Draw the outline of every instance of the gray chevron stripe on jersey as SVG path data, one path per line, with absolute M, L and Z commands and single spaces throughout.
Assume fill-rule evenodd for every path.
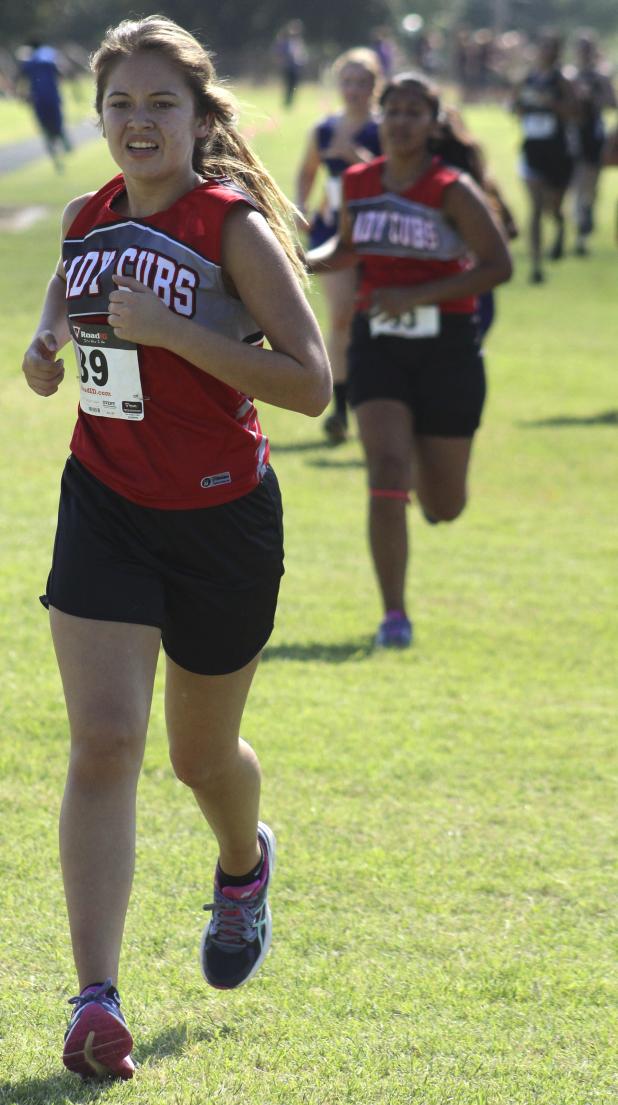
M 67 306 L 70 317 L 107 315 L 110 292 L 116 287 L 111 275 L 125 275 L 133 277 L 149 287 L 177 314 L 193 319 L 207 328 L 241 341 L 250 336 L 254 342 L 259 336 L 259 327 L 241 302 L 230 295 L 224 286 L 221 267 L 174 237 L 139 221 L 125 220 L 97 226 L 81 239 L 64 239 L 63 255 L 67 284 Z
M 439 209 L 415 202 L 393 193 L 384 193 L 378 196 L 359 199 L 349 199 L 348 204 L 353 221 L 352 240 L 355 250 L 362 254 L 383 255 L 393 257 L 411 257 L 444 261 L 456 259 L 467 253 L 467 247 L 458 233 L 447 221 Z

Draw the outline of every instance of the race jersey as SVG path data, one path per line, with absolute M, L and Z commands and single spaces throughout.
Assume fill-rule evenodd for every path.
M 322 120 L 316 128 L 316 141 L 321 161 L 327 171 L 328 177 L 326 187 L 326 207 L 322 214 L 326 222 L 336 227 L 336 220 L 341 204 L 341 176 L 349 166 L 349 162 L 341 158 L 328 157 L 327 153 L 337 128 L 339 116 L 331 115 Z M 370 119 L 352 135 L 352 141 L 356 146 L 366 149 L 375 156 L 381 154 L 378 121 Z
M 524 139 L 523 148 L 525 153 L 534 153 L 540 147 L 544 146 L 550 154 L 568 155 L 570 148 L 568 131 L 560 115 L 555 108 L 554 103 L 563 99 L 565 94 L 565 83 L 561 71 L 557 68 L 547 72 L 532 72 L 527 75 L 520 88 L 518 95 L 518 102 Z
M 441 212 L 445 190 L 460 178 L 461 172 L 444 164 L 439 157 L 434 157 L 427 172 L 402 194 L 385 191 L 382 180 L 385 158 L 381 157 L 366 165 L 354 165 L 344 173 L 344 194 L 352 224 L 352 242 L 360 261 L 360 279 L 357 297 L 358 310 L 364 311 L 370 309 L 373 292 L 378 288 L 390 286 L 408 286 L 440 280 L 469 268 L 470 260 L 465 242 Z M 441 313 L 474 313 L 476 306 L 476 296 L 468 296 L 439 303 Z
M 262 433 L 252 398 L 223 383 L 164 348 L 118 341 L 107 321 L 109 294 L 116 287 L 111 275 L 129 275 L 151 288 L 172 312 L 237 341 L 260 346 L 264 336 L 241 302 L 225 291 L 221 266 L 221 235 L 226 214 L 238 203 L 253 205 L 251 198 L 228 182 L 207 180 L 163 211 L 144 218 L 122 217 L 114 209 L 114 201 L 124 192 L 124 180 L 120 174 L 87 201 L 69 229 L 63 248 L 69 328 L 77 350 L 80 387 L 78 415 L 70 450 L 91 473 L 116 492 L 141 505 L 164 509 L 190 509 L 219 504 L 245 495 L 261 481 L 269 457 L 268 440 Z

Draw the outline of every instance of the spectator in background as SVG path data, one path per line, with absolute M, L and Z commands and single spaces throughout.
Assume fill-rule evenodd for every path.
M 596 38 L 591 31 L 580 32 L 575 44 L 575 67 L 568 75 L 572 77 L 577 105 L 577 131 L 576 158 L 573 179 L 574 216 L 576 231 L 575 253 L 583 257 L 588 253 L 587 240 L 594 227 L 594 207 L 606 136 L 602 110 L 616 106 L 616 96 L 611 80 L 601 64 Z
M 452 66 L 455 80 L 460 89 L 462 99 L 467 100 L 471 81 L 470 67 L 471 47 L 471 32 L 466 26 L 458 27 L 454 37 Z
M 471 45 L 471 70 L 474 98 L 483 100 L 491 89 L 493 78 L 493 68 L 495 48 L 493 32 L 485 27 L 474 32 Z
M 386 80 L 392 75 L 397 55 L 397 47 L 388 27 L 382 26 L 378 26 L 373 28 L 370 34 L 370 46 L 376 55 L 378 59 L 383 78 Z
M 62 171 L 62 153 L 68 152 L 71 146 L 65 130 L 63 115 L 62 99 L 59 85 L 62 74 L 62 62 L 56 50 L 52 47 L 41 43 L 37 40 L 31 40 L 19 54 L 20 68 L 20 90 L 30 103 L 44 138 L 47 149 L 57 170 Z
M 275 49 L 282 76 L 284 88 L 284 107 L 291 107 L 307 59 L 307 52 L 304 40 L 304 29 L 302 21 L 297 18 L 287 23 L 277 36 L 275 43 Z

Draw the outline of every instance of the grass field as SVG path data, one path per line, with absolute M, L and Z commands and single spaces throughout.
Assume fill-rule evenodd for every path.
M 231 996 L 209 990 L 201 980 L 196 956 L 216 851 L 190 799 L 168 766 L 160 689 L 155 701 L 140 797 L 137 877 L 127 928 L 121 987 L 141 1066 L 133 1082 L 92 1089 L 63 1072 L 58 1059 L 74 980 L 57 858 L 56 823 L 67 755 L 64 707 L 44 613 L 38 604 L 50 558 L 59 477 L 74 417 L 76 391 L 70 376 L 58 396 L 42 401 L 26 389 L 19 367 L 58 248 L 58 216 L 67 199 L 99 184 L 111 170 L 102 144 L 75 151 L 63 178 L 45 161 L 0 179 L 0 206 L 46 202 L 50 216 L 28 231 L 0 238 L 0 300 L 3 319 L 1 524 L 3 536 L 0 796 L 3 840 L 0 891 L 0 1104 L 5 1105 L 117 1102 L 144 1105 L 615 1105 L 618 1100 L 616 928 L 616 489 L 618 478 L 616 247 L 610 235 L 618 172 L 605 174 L 593 257 L 561 261 L 543 288 L 529 288 L 521 244 L 515 244 L 515 278 L 498 293 L 499 320 L 487 343 L 490 395 L 473 465 L 470 507 L 454 526 L 426 527 L 411 508 L 414 559 L 408 588 L 418 639 L 410 653 L 374 655 L 369 646 L 380 612 L 366 546 L 364 473 L 357 439 L 334 451 L 323 446 L 319 423 L 278 410 L 262 410 L 285 499 L 287 565 L 277 626 L 252 692 L 243 732 L 260 753 L 265 773 L 263 814 L 278 834 L 280 852 L 273 894 L 275 933 L 272 953 L 255 982 Z M 288 191 L 305 132 L 326 103 L 324 94 L 305 87 L 293 111 L 283 116 L 272 91 L 242 89 L 246 124 L 269 167 Z M 516 128 L 498 108 L 480 107 L 466 113 L 511 201 L 520 213 L 522 196 L 515 178 Z

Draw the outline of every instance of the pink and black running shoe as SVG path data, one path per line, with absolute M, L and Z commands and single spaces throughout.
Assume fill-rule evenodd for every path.
M 110 978 L 103 983 L 86 987 L 78 996 L 69 999 L 69 1003 L 75 1006 L 65 1037 L 63 1055 L 64 1066 L 84 1079 L 97 1078 L 118 1078 L 127 1080 L 133 1077 L 135 1066 L 130 1056 L 133 1041 L 120 1008 L 120 998 Z
M 272 934 L 272 918 L 267 895 L 275 861 L 275 836 L 268 826 L 258 822 L 258 837 L 264 858 L 259 878 L 247 886 L 220 886 L 215 878 L 214 901 L 203 908 L 212 912 L 212 918 L 202 935 L 201 956 L 202 973 L 209 984 L 218 989 L 230 989 L 239 987 L 251 979 L 260 967 L 270 947 Z

